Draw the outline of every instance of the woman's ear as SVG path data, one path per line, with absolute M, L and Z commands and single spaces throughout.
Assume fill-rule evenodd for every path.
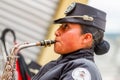
M 86 33 L 85 35 L 84 33 L 83 39 L 83 43 L 87 45 L 87 46 L 91 46 L 92 45 L 93 37 L 91 33 Z

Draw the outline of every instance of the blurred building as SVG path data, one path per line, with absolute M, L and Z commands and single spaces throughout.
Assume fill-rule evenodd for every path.
M 58 0 L 51 0 L 53 1 L 45 0 L 0 0 L 0 32 L 2 32 L 5 28 L 10 28 L 14 30 L 16 34 L 17 40 L 18 43 L 31 42 L 35 42 L 40 41 L 45 39 L 50 25 L 52 23 L 52 19 L 57 8 L 57 6 L 59 2 Z M 21 51 L 21 52 L 27 60 L 28 59 L 36 60 L 37 56 L 41 50 L 40 51 L 40 47 L 34 47 L 32 48 L 26 49 Z M 7 39 L 8 47 L 11 48 L 12 43 L 9 41 L 13 41 L 9 33 L 6 39 Z M 1 36 L 1 33 L 0 34 Z

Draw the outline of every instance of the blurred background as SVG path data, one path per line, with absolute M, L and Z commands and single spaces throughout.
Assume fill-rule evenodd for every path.
M 110 50 L 107 54 L 99 56 L 95 55 L 96 64 L 97 64 L 102 74 L 103 78 L 103 80 L 120 80 L 120 55 L 120 28 L 120 24 L 119 20 L 120 16 L 120 8 L 119 10 L 120 5 L 120 1 L 118 0 L 72 0 L 0 0 L 0 37 L 1 35 L 3 30 L 7 28 L 9 28 L 15 31 L 17 42 L 18 43 L 30 42 L 35 42 L 47 39 L 54 39 L 54 31 L 58 28 L 57 26 L 59 25 L 54 25 L 53 22 L 53 20 L 64 16 L 64 12 L 69 4 L 74 1 L 90 5 L 97 8 L 102 10 L 106 12 L 107 14 L 107 22 L 105 35 L 105 39 L 109 41 L 111 48 L 110 46 Z M 31 62 L 29 61 L 34 61 L 41 65 L 43 65 L 52 60 L 53 60 L 60 56 L 56 54 L 55 54 L 53 50 L 53 46 L 45 48 L 43 47 L 34 47 L 26 49 L 24 49 L 20 51 L 21 53 L 24 57 L 26 62 L 29 63 Z M 13 46 L 13 38 L 11 34 L 9 32 L 6 37 L 6 42 L 8 52 Z M 1 47 L 2 46 L 0 42 L 0 49 Z M 0 60 L 2 61 L 2 59 L 0 56 Z M 1 51 L 0 51 L 0 53 L 4 53 Z

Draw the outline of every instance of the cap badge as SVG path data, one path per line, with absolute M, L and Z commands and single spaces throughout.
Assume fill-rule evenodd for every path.
M 87 15 L 83 15 L 83 20 L 89 21 L 93 21 L 95 19 L 92 17 Z
M 76 3 L 74 2 L 69 5 L 64 13 L 66 14 L 72 11 L 75 7 Z
M 91 80 L 91 76 L 89 71 L 87 69 L 83 68 L 75 68 L 72 73 L 72 76 L 74 80 Z

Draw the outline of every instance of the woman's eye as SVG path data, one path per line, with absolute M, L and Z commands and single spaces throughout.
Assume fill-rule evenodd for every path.
M 67 24 L 63 24 L 63 28 L 66 29 L 68 28 L 68 25 Z

